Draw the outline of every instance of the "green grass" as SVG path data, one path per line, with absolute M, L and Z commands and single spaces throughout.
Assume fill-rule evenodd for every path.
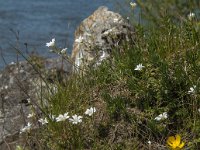
M 71 75 L 65 82 L 56 84 L 58 91 L 54 94 L 43 93 L 44 97 L 48 100 L 48 105 L 42 108 L 45 114 L 52 114 L 57 116 L 66 112 L 71 116 L 75 114 L 83 116 L 83 122 L 76 125 L 74 125 L 68 121 L 60 122 L 56 122 L 48 118 L 49 123 L 41 127 L 37 132 L 29 133 L 30 141 L 37 143 L 39 149 L 52 149 L 56 150 L 69 149 L 167 149 L 166 140 L 170 135 L 180 134 L 184 142 L 186 143 L 184 148 L 193 149 L 200 149 L 200 113 L 198 110 L 200 107 L 200 96 L 199 92 L 200 82 L 200 47 L 199 43 L 200 37 L 198 17 L 190 20 L 186 17 L 191 10 L 198 14 L 197 7 L 197 1 L 186 2 L 180 1 L 173 2 L 169 1 L 163 3 L 151 1 L 145 2 L 138 1 L 141 10 L 141 16 L 140 20 L 143 19 L 144 24 L 139 23 L 135 24 L 136 36 L 134 43 L 126 43 L 122 46 L 112 50 L 112 57 L 101 64 L 98 68 L 89 69 L 84 75 L 78 74 Z M 84 115 L 85 109 L 96 106 L 97 112 L 91 117 Z M 167 112 L 169 118 L 158 121 L 154 120 L 156 116 L 165 112 Z M 145 66 L 141 71 L 134 70 L 136 66 L 141 63 Z M 196 86 L 194 93 L 187 93 L 195 84 Z M 138 22 L 133 18 L 133 22 Z M 147 143 L 151 141 L 151 146 Z M 123 52 L 119 51 L 123 48 Z

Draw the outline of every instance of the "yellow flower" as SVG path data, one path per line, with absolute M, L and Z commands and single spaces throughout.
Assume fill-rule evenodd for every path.
M 181 147 L 182 149 L 185 144 L 184 142 L 181 142 L 181 138 L 180 135 L 176 134 L 178 135 L 168 137 L 167 142 L 167 143 L 172 150 L 181 150 Z

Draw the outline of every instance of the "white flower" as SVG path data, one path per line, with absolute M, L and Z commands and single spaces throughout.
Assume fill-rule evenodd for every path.
M 68 112 L 63 115 L 61 114 L 56 118 L 56 122 L 64 121 L 69 118 L 68 113 Z
M 71 122 L 73 123 L 71 124 L 77 124 L 82 122 L 82 118 L 84 117 L 80 116 L 77 116 L 76 114 L 72 116 L 73 117 L 68 120 Z
M 90 116 L 94 115 L 92 114 L 96 112 L 96 108 L 95 107 L 91 107 L 91 108 L 86 110 L 85 114 Z
M 79 38 L 75 40 L 75 42 L 80 43 L 83 41 L 83 37 L 81 36 L 79 36 Z
M 43 119 L 42 118 L 38 120 L 41 124 L 42 122 L 42 125 L 49 123 L 48 122 L 47 118 Z
M 65 48 L 61 50 L 61 54 L 66 54 L 67 48 Z
M 62 114 L 61 114 L 56 118 L 56 122 L 58 122 L 66 120 Z
M 28 114 L 27 118 L 31 118 L 36 115 L 33 113 L 32 114 Z
M 191 20 L 195 17 L 195 14 L 191 12 L 188 14 L 188 19 Z
M 20 134 L 24 132 L 29 131 L 31 128 L 32 124 L 28 122 L 27 126 L 26 126 L 20 130 Z
M 161 120 L 169 118 L 168 117 L 167 112 L 165 112 L 161 114 L 155 118 L 156 121 L 160 121 Z
M 195 93 L 196 85 L 192 86 L 194 87 L 190 87 L 190 91 L 189 89 L 188 94 L 194 94 Z
M 63 117 L 64 116 L 67 120 L 69 118 L 68 113 L 69 112 L 64 113 Z
M 132 2 L 130 2 L 130 5 L 133 10 L 137 5 L 136 3 Z
M 145 67 L 141 64 L 138 64 L 134 70 L 136 70 L 141 71 L 143 67 L 144 68 Z
M 55 46 L 55 38 L 53 38 L 52 41 L 51 40 L 48 44 L 47 42 L 46 45 L 47 47 L 51 47 Z
M 198 110 L 199 114 L 200 112 L 200 107 Z
M 29 128 L 30 128 L 32 124 L 29 122 L 28 123 L 26 127 Z
M 153 143 L 149 140 L 147 143 L 150 145 Z

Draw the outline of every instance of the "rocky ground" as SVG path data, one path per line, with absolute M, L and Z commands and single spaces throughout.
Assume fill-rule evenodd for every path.
M 12 64 L 8 65 L 5 69 L 0 72 L 0 149 L 15 149 L 16 145 L 20 141 L 19 134 L 21 128 L 27 125 L 27 115 L 30 113 L 32 106 L 37 106 L 38 102 L 37 94 L 41 87 L 45 87 L 47 81 L 50 85 L 54 81 L 55 77 L 58 81 L 62 78 L 60 75 L 61 71 L 66 77 L 71 71 L 71 67 L 70 63 L 66 63 L 62 68 L 62 63 L 61 59 L 43 59 L 39 57 L 32 57 L 29 62 L 25 61 L 17 64 Z M 83 21 L 80 25 L 75 32 L 75 39 L 73 47 L 72 54 L 71 58 L 77 68 L 88 66 L 96 66 L 100 64 L 103 60 L 110 56 L 111 50 L 115 49 L 120 46 L 127 42 L 134 41 L 134 28 L 129 24 L 128 20 L 123 18 L 120 14 L 110 11 L 105 7 L 100 7 L 90 16 Z
M 32 64 L 26 61 L 20 62 L 18 64 L 14 63 L 10 64 L 4 69 L 0 73 L 0 149 L 4 150 L 5 149 L 14 148 L 19 141 L 19 137 L 20 129 L 27 124 L 27 117 L 31 110 L 32 106 L 36 106 L 38 102 L 37 96 L 36 96 L 38 88 L 45 86 L 44 83 L 43 78 L 50 83 L 54 80 L 56 75 L 61 67 L 61 61 L 59 58 L 55 59 L 43 59 L 34 57 L 36 58 L 36 61 L 32 61 Z M 65 75 L 69 74 L 71 68 L 71 64 L 64 64 L 64 69 Z

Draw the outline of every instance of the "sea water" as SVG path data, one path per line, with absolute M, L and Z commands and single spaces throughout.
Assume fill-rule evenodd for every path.
M 113 7 L 113 3 L 109 0 L 0 0 L 0 69 L 6 66 L 5 61 L 7 64 L 17 61 L 17 50 L 19 50 L 24 54 L 36 53 L 45 57 L 55 57 L 49 51 L 45 44 L 55 37 L 58 47 L 63 48 L 68 47 L 68 53 L 72 52 L 71 51 L 74 39 L 74 32 L 83 19 L 87 18 L 94 11 L 100 6 L 104 5 L 110 8 L 112 11 Z M 22 56 L 19 56 L 19 59 L 22 60 Z

